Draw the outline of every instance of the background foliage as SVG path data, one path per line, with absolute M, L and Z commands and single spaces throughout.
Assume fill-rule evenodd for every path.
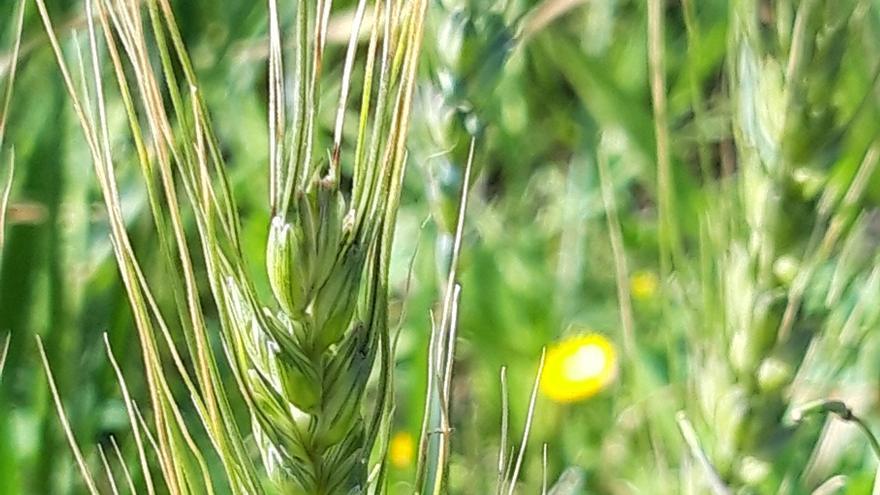
M 554 481 L 568 466 L 576 467 L 588 493 L 703 493 L 712 474 L 739 493 L 809 493 L 830 479 L 845 493 L 868 493 L 878 462 L 854 428 L 834 419 L 814 419 L 797 428 L 785 422 L 791 407 L 815 398 L 840 397 L 871 425 L 876 419 L 878 372 L 878 207 L 880 180 L 875 172 L 880 102 L 874 86 L 880 64 L 880 4 L 872 0 L 533 1 L 437 0 L 431 3 L 392 273 L 392 321 L 401 320 L 394 429 L 403 446 L 420 429 L 431 310 L 440 292 L 470 137 L 476 137 L 476 169 L 460 270 L 463 290 L 453 398 L 452 493 L 490 493 L 495 488 L 502 405 L 499 371 L 508 367 L 511 437 L 518 443 L 542 347 L 584 331 L 601 332 L 616 346 L 621 362 L 616 382 L 588 400 L 563 405 L 540 396 L 523 473 L 523 492 L 538 492 L 542 482 L 542 443 L 547 445 L 546 477 Z M 10 333 L 12 342 L 0 388 L 0 493 L 79 493 L 83 491 L 40 369 L 32 335 L 41 335 L 80 443 L 112 449 L 111 437 L 118 439 L 125 457 L 133 455 L 122 401 L 101 340 L 106 331 L 136 397 L 145 394 L 131 316 L 111 253 L 107 226 L 89 161 L 34 7 L 27 5 L 22 58 L 2 159 L 14 146 L 17 165 L 0 272 L 0 330 Z M 244 225 L 244 247 L 261 267 L 269 216 L 265 203 L 267 154 L 266 15 L 261 2 L 190 0 L 173 2 L 225 154 Z M 163 275 L 145 196 L 133 185 L 137 169 L 123 166 L 122 192 L 136 251 L 160 279 Z M 84 10 L 79 1 L 47 1 L 66 44 L 83 43 Z M 354 2 L 337 1 L 328 71 L 341 71 L 346 16 Z M 0 77 L 9 69 L 15 1 L 0 0 Z M 682 409 L 690 420 L 712 468 L 702 467 L 681 437 L 675 414 Z M 392 473 L 392 493 L 410 490 L 415 459 L 402 453 Z M 327 103 L 323 132 L 332 132 L 333 105 Z

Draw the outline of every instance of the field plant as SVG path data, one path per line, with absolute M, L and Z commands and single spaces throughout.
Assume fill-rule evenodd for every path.
M 414 149 L 428 154 L 420 159 L 434 218 L 446 235 L 439 237 L 437 249 L 449 251 L 458 209 L 459 192 L 464 180 L 464 171 L 469 155 L 469 141 L 474 140 L 480 143 L 481 157 L 488 148 L 486 130 L 497 111 L 496 89 L 511 51 L 515 48 L 520 15 L 516 15 L 515 7 L 510 2 L 460 1 L 433 2 L 430 11 L 426 43 L 434 49 L 425 51 L 430 77 L 424 78 L 416 103 L 417 113 L 415 140 L 420 143 Z M 483 160 L 478 158 L 474 172 L 478 173 Z
M 723 200 L 707 207 L 699 222 L 700 292 L 680 295 L 693 310 L 696 333 L 689 337 L 695 369 L 706 371 L 688 381 L 698 400 L 688 408 L 714 433 L 704 435 L 714 468 L 703 475 L 715 480 L 715 492 L 751 490 L 761 493 L 802 493 L 814 490 L 834 474 L 829 468 L 841 453 L 828 446 L 832 437 L 827 426 L 821 443 L 817 438 L 818 425 L 798 426 L 786 418 L 804 402 L 832 395 L 848 401 L 859 411 L 875 401 L 858 390 L 863 370 L 849 368 L 851 388 L 835 389 L 833 385 L 857 354 L 857 345 L 877 323 L 880 314 L 870 301 L 876 297 L 877 243 L 866 231 L 871 214 L 859 209 L 877 166 L 876 129 L 866 116 L 873 113 L 876 69 L 868 66 L 847 91 L 858 95 L 844 106 L 818 92 L 843 91 L 841 74 L 848 57 L 860 58 L 863 49 L 857 41 L 867 28 L 868 4 L 856 2 L 803 2 L 769 7 L 756 2 L 738 2 L 731 7 L 729 75 L 736 161 L 734 174 L 716 185 Z M 835 176 L 827 176 L 827 170 L 841 159 L 849 163 Z M 726 491 L 718 487 L 721 479 L 731 487 Z
M 387 312 L 387 270 L 405 160 L 404 145 L 425 8 L 424 1 L 358 3 L 338 91 L 338 112 L 327 156 L 318 150 L 317 121 L 324 83 L 323 70 L 331 2 L 296 4 L 294 71 L 285 71 L 277 4 L 269 2 L 269 207 L 272 217 L 266 244 L 266 272 L 274 300 L 263 304 L 246 266 L 249 259 L 239 243 L 240 221 L 213 126 L 168 2 L 133 3 L 87 1 L 88 50 L 77 51 L 80 73 L 71 72 L 44 2 L 37 3 L 88 144 L 110 222 L 114 251 L 135 318 L 150 395 L 152 422 L 148 422 L 126 390 L 125 378 L 119 377 L 147 491 L 152 493 L 159 485 L 173 493 L 208 492 L 261 493 L 267 489 L 308 493 L 362 493 L 382 490 L 384 474 L 384 435 L 391 406 L 390 386 L 391 346 Z M 112 72 L 123 104 L 167 269 L 173 272 L 174 311 L 163 311 L 130 243 L 116 183 L 116 168 L 110 134 L 103 73 Z M 369 44 L 363 56 L 354 143 L 343 143 L 358 49 L 357 40 L 367 6 L 371 8 Z M 206 447 L 198 444 L 184 413 L 192 407 L 226 476 L 221 482 L 208 471 Z M 230 404 L 232 396 L 244 401 L 263 469 L 256 468 Z M 198 289 L 209 287 L 219 319 L 220 347 L 214 344 Z M 192 403 L 178 398 L 168 381 L 173 369 Z M 90 491 L 99 490 L 81 455 L 76 456 Z M 197 230 L 196 242 L 190 242 L 184 217 L 191 215 Z M 379 381 L 371 401 L 365 397 L 368 381 L 374 373 Z M 218 362 L 225 357 L 233 376 L 221 376 Z M 147 455 L 153 451 L 160 475 L 153 477 Z M 343 189 L 343 168 L 351 186 Z
M 17 21 L 14 40 L 14 46 L 10 59 L 7 63 L 9 67 L 4 70 L 5 74 L 4 81 L 5 87 L 0 105 L 0 161 L 5 151 L 4 142 L 10 104 L 11 104 L 20 50 L 24 15 L 24 2 L 19 2 Z M 15 160 L 14 151 L 9 151 L 9 157 L 4 165 L 4 174 L 3 185 L 0 191 L 0 260 L 2 260 L 3 249 L 5 242 L 6 220 L 8 206 L 14 172 L 14 166 Z M 0 379 L 3 374 L 11 340 L 8 330 L 4 330 L 4 335 L 0 349 Z
M 111 365 L 103 354 L 101 333 L 112 327 L 111 342 L 129 342 L 130 330 L 126 300 L 113 262 L 107 228 L 99 209 L 95 208 L 95 179 L 89 172 L 86 149 L 74 141 L 81 134 L 70 116 L 67 95 L 61 83 L 50 48 L 37 23 L 37 10 L 32 2 L 13 2 L 0 5 L 0 45 L 0 72 L 7 78 L 12 60 L 17 60 L 15 91 L 9 107 L 3 153 L 3 180 L 8 179 L 7 161 L 14 150 L 16 168 L 9 192 L 0 280 L 0 327 L 10 343 L 0 388 L 0 493 L 75 493 L 79 477 L 56 414 L 51 407 L 51 399 L 34 346 L 34 335 L 41 335 L 58 378 L 58 386 L 69 398 L 68 411 L 80 435 L 110 447 L 108 433 L 117 429 L 125 409 L 109 398 L 117 388 Z M 125 194 L 128 212 L 136 244 L 144 241 L 143 195 Z M 83 20 L 79 5 L 56 1 L 53 10 L 68 31 Z M 23 20 L 18 58 L 12 58 L 19 19 Z M 147 251 L 143 257 L 149 264 L 157 257 Z

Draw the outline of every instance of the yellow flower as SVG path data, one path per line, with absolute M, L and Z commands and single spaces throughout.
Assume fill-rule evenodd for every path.
M 579 401 L 592 397 L 611 383 L 617 375 L 617 355 L 612 343 L 601 334 L 583 334 L 566 339 L 550 347 L 547 352 L 540 383 L 541 391 L 553 401 L 563 403 Z
M 405 468 L 411 465 L 415 454 L 415 443 L 412 435 L 406 432 L 398 432 L 391 438 L 389 446 L 389 457 L 392 465 L 398 468 Z
M 656 293 L 658 286 L 658 280 L 656 275 L 653 271 L 642 270 L 634 273 L 630 279 L 631 293 L 636 300 L 647 300 L 652 298 Z

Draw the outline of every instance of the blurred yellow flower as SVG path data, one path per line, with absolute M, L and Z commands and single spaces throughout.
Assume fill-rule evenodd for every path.
M 398 468 L 405 468 L 411 465 L 413 461 L 415 452 L 415 443 L 412 435 L 406 432 L 398 432 L 391 438 L 389 446 L 389 457 L 392 465 Z
M 650 299 L 656 294 L 659 283 L 656 275 L 654 272 L 646 270 L 634 272 L 630 278 L 630 286 L 633 297 L 637 300 L 646 300 Z
M 540 384 L 542 393 L 554 401 L 564 403 L 579 401 L 592 397 L 612 382 L 617 374 L 617 354 L 612 343 L 602 335 L 593 333 L 580 335 L 568 338 L 550 347 L 547 352 Z

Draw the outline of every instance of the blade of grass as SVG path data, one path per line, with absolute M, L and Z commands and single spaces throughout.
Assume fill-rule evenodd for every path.
M 0 108 L 0 158 L 2 155 L 6 125 L 11 104 L 16 77 L 21 45 L 25 10 L 25 0 L 19 0 L 14 46 L 11 56 L 11 65 L 2 104 Z M 10 153 L 8 165 L 0 198 L 0 254 L 2 254 L 5 241 L 6 219 L 8 205 L 14 176 L 15 152 L 14 147 Z M 1 360 L 5 362 L 5 351 Z M 2 365 L 0 365 L 0 373 L 2 373 Z
M 684 411 L 679 411 L 676 416 L 676 420 L 682 436 L 692 455 L 700 465 L 703 471 L 710 488 L 715 495 L 733 495 L 733 493 L 723 482 L 712 464 L 700 445 L 699 439 L 693 427 Z
M 20 52 L 25 13 L 25 0 L 19 0 L 17 9 L 18 13 L 16 17 L 17 18 L 15 40 L 13 50 L 11 56 L 11 64 L 4 94 L 2 108 L 0 108 L 0 150 L 2 150 L 4 141 L 5 132 L 9 110 L 11 105 L 14 85 L 16 78 Z
M 80 449 L 69 422 L 67 414 L 64 409 L 51 369 L 51 367 L 40 337 L 36 336 L 36 343 L 43 368 L 46 374 L 55 408 L 70 447 L 74 454 L 77 465 L 88 490 L 93 495 L 99 495 L 99 492 L 90 472 L 87 464 Z
M 506 459 L 506 455 L 509 431 L 509 397 L 507 379 L 507 368 L 502 366 L 500 373 L 501 393 L 501 430 L 499 446 L 496 488 L 496 495 L 502 495 L 504 488 L 506 479 L 508 463 Z
M 4 369 L 5 369 L 6 358 L 10 347 L 11 339 L 11 334 L 7 333 L 3 340 L 2 350 L 0 350 L 0 379 L 2 379 Z
M 824 481 L 821 485 L 811 492 L 811 495 L 832 495 L 840 492 L 847 484 L 848 478 L 843 475 L 836 475 Z
M 629 274 L 621 224 L 614 195 L 613 187 L 604 147 L 600 145 L 600 149 L 597 157 L 600 185 L 614 261 L 618 303 L 621 325 L 623 332 L 624 349 L 630 364 L 636 364 L 636 347 L 635 322 L 630 291 Z
M 148 495 L 154 495 L 155 491 L 149 465 L 144 447 L 144 444 L 135 410 L 135 405 L 132 399 L 123 374 L 110 346 L 109 337 L 105 332 L 104 337 L 105 349 L 116 376 L 122 395 L 136 447 L 139 460 L 147 489 Z
M 132 495 L 136 495 L 138 493 L 131 473 L 129 469 L 126 461 L 116 440 L 115 436 L 111 435 L 110 440 L 112 444 L 116 458 L 123 472 L 129 491 Z
M 115 495 L 120 495 L 117 487 L 115 478 L 112 470 L 110 466 L 106 455 L 103 447 L 99 442 L 98 446 L 99 456 L 106 476 L 111 488 L 111 492 Z
M 509 479 L 509 487 L 507 495 L 514 495 L 518 477 L 523 463 L 534 416 L 539 386 L 543 372 L 546 354 L 546 349 L 542 349 L 542 352 L 535 380 L 533 386 L 530 399 L 524 428 L 519 450 L 514 467 Z
M 5 243 L 5 234 L 9 201 L 13 183 L 15 163 L 15 155 L 14 148 L 10 154 L 8 166 L 6 173 L 7 176 L 4 182 L 3 188 L 0 192 L 0 254 L 2 254 Z
M 648 58 L 656 151 L 659 236 L 661 278 L 665 280 L 670 274 L 678 249 L 679 236 L 676 218 L 675 195 L 673 190 L 675 178 L 671 167 L 666 93 L 665 54 L 664 3 L 660 0 L 647 0 Z
M 578 468 L 569 467 L 561 474 L 559 478 L 550 490 L 549 495 L 574 495 L 583 492 L 584 476 Z
M 547 474 L 547 467 L 548 463 L 547 459 L 548 455 L 547 450 L 547 443 L 544 442 L 542 452 L 542 475 L 541 494 L 546 495 L 548 487 Z
M 443 301 L 442 313 L 439 325 L 433 324 L 429 355 L 428 381 L 420 444 L 416 483 L 421 493 L 430 494 L 442 493 L 447 474 L 449 456 L 450 418 L 450 396 L 456 339 L 458 302 L 461 290 L 457 275 L 470 187 L 470 179 L 474 157 L 475 143 L 472 139 L 462 189 L 460 195 L 459 211 Z M 437 434 L 436 441 L 432 441 L 433 434 Z

